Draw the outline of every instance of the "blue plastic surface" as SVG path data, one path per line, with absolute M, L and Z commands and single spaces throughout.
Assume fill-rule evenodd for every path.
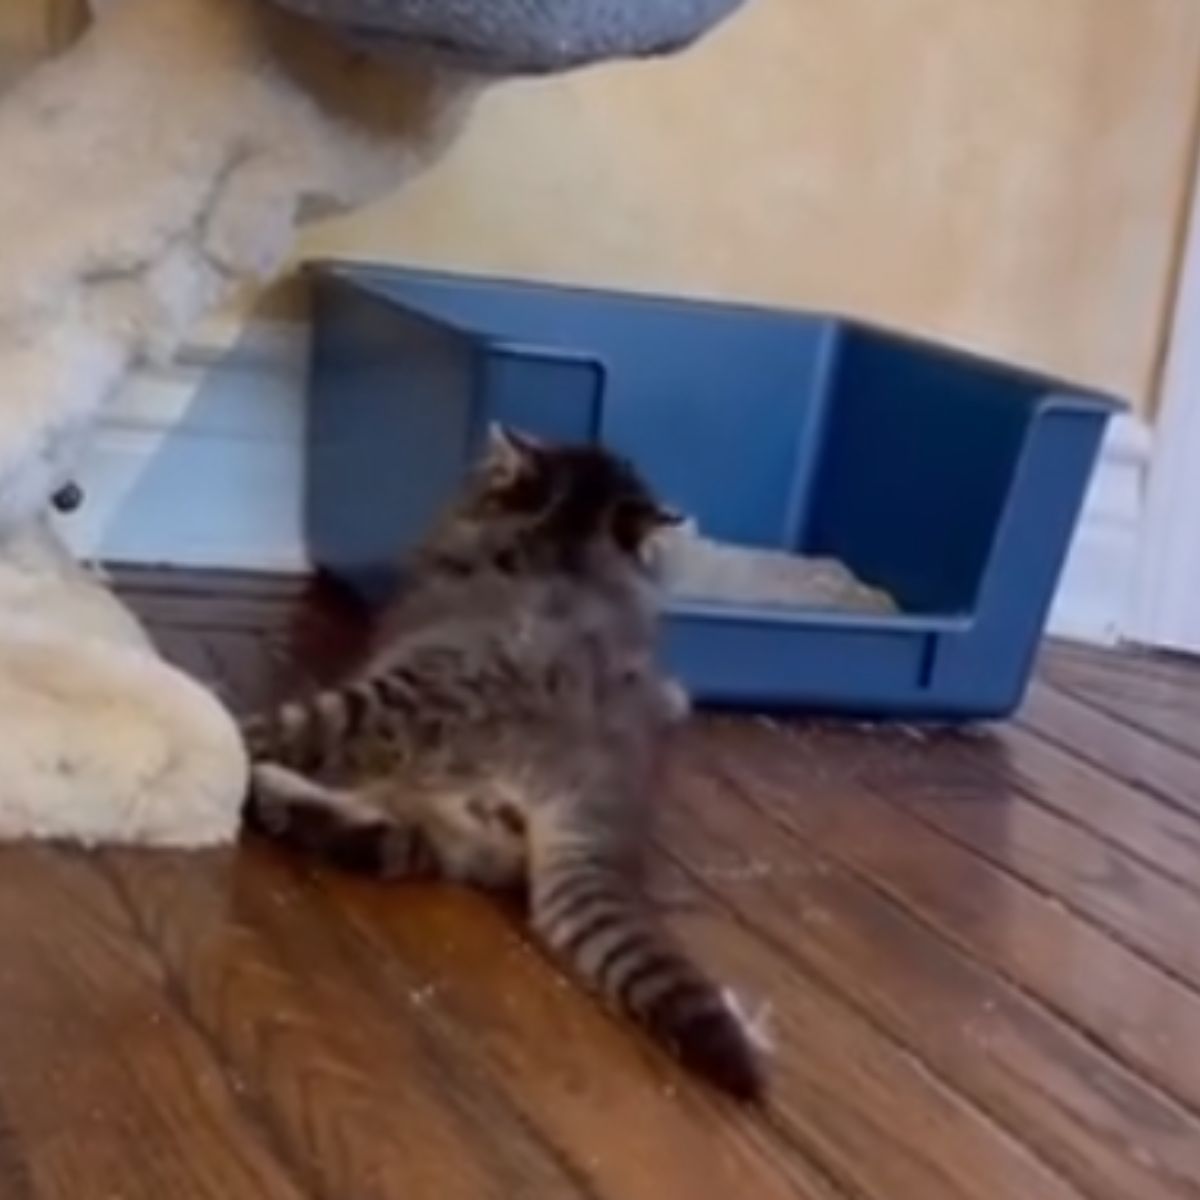
M 708 537 L 839 558 L 866 581 L 890 591 L 904 612 L 898 617 L 673 601 L 666 619 L 664 655 L 701 702 L 741 707 L 796 708 L 883 718 L 960 720 L 1005 717 L 1020 701 L 1113 401 L 1002 365 L 837 318 L 348 264 L 315 264 L 306 524 L 313 561 L 371 601 L 383 601 L 394 591 L 403 557 L 452 492 L 488 421 L 495 418 L 546 437 L 600 440 L 633 459 L 667 501 L 696 517 Z

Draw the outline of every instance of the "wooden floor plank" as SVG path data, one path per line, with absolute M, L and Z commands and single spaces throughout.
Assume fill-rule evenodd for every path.
M 568 984 L 529 945 L 513 913 L 484 897 L 438 888 L 387 888 L 326 873 L 258 844 L 224 860 L 108 852 L 90 859 L 41 850 L 0 881 L 0 1196 L 20 1200 L 222 1196 L 223 1200 L 382 1200 L 394 1196 L 707 1200 L 742 1193 L 771 1200 L 1200 1200 L 1200 960 L 1192 930 L 1200 913 L 1200 763 L 1189 734 L 1200 707 L 1200 671 L 1178 661 L 1050 647 L 1021 723 L 991 737 L 903 743 L 874 731 L 780 728 L 746 719 L 711 719 L 686 733 L 663 801 L 665 869 L 655 893 L 671 897 L 673 924 L 717 974 L 774 1003 L 778 1051 L 772 1108 L 749 1113 L 699 1088 L 632 1030 Z M 362 653 L 368 623 L 344 598 L 300 580 L 153 572 L 124 576 L 166 653 L 245 711 L 321 679 Z M 34 1091 L 39 1070 L 62 1069 L 74 1093 L 65 1105 Z M 38 1022 L 42 1004 L 53 1021 L 71 1024 L 60 1050 Z M 151 1148 L 149 1166 L 129 1178 L 129 1146 Z M 88 1090 L 106 1098 L 96 1125 L 88 1125 Z M 59 924 L 78 926 L 60 945 Z
M 211 660 L 213 674 L 212 685 L 235 712 L 246 713 L 262 710 L 282 692 L 294 690 L 301 674 L 299 670 L 288 671 L 285 665 L 279 664 L 274 650 L 279 634 L 250 630 L 221 630 L 189 635 L 195 640 L 202 641 Z
M 258 631 L 277 628 L 286 621 L 292 609 L 290 603 L 284 606 L 274 599 L 236 596 L 222 597 L 217 602 L 211 594 L 195 593 L 133 593 L 130 600 L 131 606 L 142 620 L 154 630 L 166 629 L 223 631 L 227 630 Z
M 1088 830 L 1041 805 L 1030 803 L 1008 778 L 1003 756 L 978 740 L 968 751 L 962 738 L 935 735 L 918 743 L 907 737 L 880 737 L 858 741 L 858 778 L 865 786 L 1004 870 L 1048 894 L 1111 933 L 1117 939 L 1200 992 L 1200 897 Z M 991 772 L 980 770 L 981 761 L 994 764 Z
M 1056 646 L 1046 649 L 1038 660 L 1038 676 L 1074 691 L 1084 699 L 1109 700 L 1113 705 L 1144 717 L 1160 713 L 1200 715 L 1200 698 L 1195 693 L 1193 670 L 1185 670 L 1174 664 L 1164 664 L 1157 658 L 1100 653 Z
M 1130 853 L 1151 870 L 1157 870 L 1183 887 L 1200 894 L 1200 817 L 1193 816 L 1111 776 L 1030 729 L 1009 724 L 995 735 L 1000 753 L 983 753 L 968 744 L 961 749 L 961 760 L 974 764 L 981 772 L 993 774 L 1030 799 Z
M 1142 788 L 1195 815 L 1200 815 L 1200 759 L 1127 724 L 1057 689 L 1035 681 L 1028 693 L 1018 721 L 1121 781 Z
M 862 752 L 859 739 L 817 730 L 800 734 L 753 723 L 722 723 L 712 728 L 711 744 L 722 769 L 751 803 L 861 876 L 970 955 L 1001 974 L 1199 1113 L 1200 1079 L 1191 1050 L 1200 1044 L 1200 997 L 1039 891 L 1033 890 L 868 792 L 856 778 Z
M 54 850 L 17 848 L 0 853 L 0 1107 L 6 1129 L 0 1154 L 9 1183 L 19 1168 L 18 1185 L 2 1195 L 50 1200 L 108 1197 L 185 1200 L 301 1200 L 309 1194 L 242 1101 L 236 1081 L 171 1001 L 170 992 L 115 898 L 88 865 Z
M 884 1037 L 865 1019 L 723 913 L 693 912 L 676 922 L 687 939 L 703 950 L 705 961 L 720 977 L 734 981 L 750 996 L 770 999 L 772 1032 L 780 1049 L 772 1074 L 772 1109 L 800 1146 L 819 1158 L 849 1194 L 883 1200 L 898 1196 L 926 1197 L 930 1200 L 1014 1200 L 1032 1195 L 1051 1200 L 1079 1199 L 1081 1194 L 904 1049 Z
M 257 572 L 211 568 L 203 570 L 183 570 L 174 568 L 120 564 L 107 567 L 105 572 L 121 593 L 135 604 L 144 598 L 161 595 L 189 597 L 203 602 L 211 613 L 231 598 L 256 600 L 271 605 L 276 613 L 292 608 L 311 592 L 312 580 L 308 575 L 273 572 Z
M 832 1163 L 827 1163 L 827 1168 L 842 1180 L 847 1180 L 846 1163 L 856 1161 L 857 1153 L 842 1151 L 841 1158 L 835 1155 Z M 814 1133 L 804 1122 L 800 1122 L 800 1127 L 796 1129 L 797 1138 L 806 1145 L 814 1144 Z M 919 1186 L 925 1189 L 936 1186 L 936 1175 L 921 1177 L 913 1175 L 913 1187 Z M 884 1175 L 875 1179 L 875 1186 L 880 1188 L 883 1178 L 894 1174 L 898 1167 L 895 1162 L 884 1159 Z M 881 1043 L 883 1049 L 876 1050 L 876 1057 L 885 1056 L 894 1049 L 886 1043 Z M 859 1113 L 853 1120 L 857 1127 L 873 1123 Z M 913 1152 L 913 1147 L 907 1145 L 898 1157 L 906 1162 Z M 1057 1181 L 1050 1183 L 1040 1177 L 1036 1186 L 1043 1188 L 1057 1186 Z M 1015 1153 L 1019 1163 L 1024 1161 L 1019 1151 Z M 853 1180 L 854 1186 L 862 1186 L 863 1181 Z M 816 1144 L 821 1145 L 821 1136 L 816 1134 Z M 1012 1164 L 1007 1171 L 1012 1174 Z M 884 1121 L 885 1125 L 895 1122 Z M 961 1180 L 955 1187 L 961 1187 Z M 1025 1185 L 1031 1182 L 1025 1179 Z
M 713 963 L 753 986 L 759 984 L 777 998 L 775 1017 L 780 1042 L 789 1048 L 773 1082 L 773 1119 L 822 1162 L 824 1169 L 854 1195 L 884 1198 L 894 1194 L 937 1197 L 1026 1196 L 1030 1187 L 1045 1197 L 1075 1195 L 1031 1161 L 1022 1148 L 1001 1138 L 989 1124 L 918 1070 L 895 1047 L 788 969 L 785 963 L 719 914 L 693 909 L 675 921 Z M 423 950 L 426 961 L 437 941 L 420 937 L 393 909 L 380 915 L 391 944 L 406 960 Z M 681 1195 L 728 1195 L 728 1172 L 713 1174 L 692 1168 L 675 1167 Z M 640 1180 L 622 1179 L 611 1195 L 674 1195 L 669 1176 L 654 1171 Z M 633 1046 L 633 1031 L 617 1029 L 625 1043 L 616 1062 L 626 1079 L 604 1072 L 610 1087 L 618 1087 L 623 1097 L 641 1072 L 626 1061 Z M 598 1109 L 622 1114 L 621 1129 L 627 1128 L 628 1109 L 607 1103 L 574 1111 L 574 1120 L 591 1126 L 591 1137 L 608 1143 L 594 1114 Z M 586 1018 L 586 1006 L 570 987 L 556 1002 L 574 1026 Z M 931 1125 L 944 1129 L 947 1142 L 963 1148 L 961 1160 L 932 1151 L 926 1135 Z M 525 1093 L 545 1089 L 547 1068 L 539 1068 L 537 1082 L 515 1064 Z M 429 961 L 439 994 L 454 984 L 451 970 Z M 644 1088 L 639 1108 L 660 1111 L 662 1087 Z M 665 1094 L 668 1105 L 695 1106 L 684 1099 L 690 1090 L 675 1082 Z M 525 1001 L 510 968 L 503 989 L 517 1007 Z M 578 1068 L 578 1088 L 591 1088 L 586 1061 L 565 1063 Z M 555 1102 L 554 1124 L 571 1120 L 564 1097 Z M 728 1144 L 738 1126 L 728 1123 L 723 1134 L 713 1128 L 716 1145 Z M 755 1196 L 765 1194 L 741 1166 L 742 1187 Z M 527 961 L 529 952 L 513 943 L 516 958 Z M 463 931 L 459 928 L 446 931 L 456 941 Z
M 459 889 L 352 885 L 316 872 L 310 879 L 378 961 L 398 961 L 428 981 L 425 1004 L 456 1025 L 515 1106 L 573 1161 L 585 1165 L 598 1193 L 627 1200 L 718 1200 L 742 1192 L 764 1199 L 792 1196 L 829 1200 L 839 1197 L 805 1159 L 770 1133 L 755 1116 L 687 1084 L 676 1067 L 650 1048 L 626 1022 L 610 1017 L 536 953 L 498 901 Z M 391 988 L 399 1003 L 404 1001 L 403 980 Z
M 1194 696 L 1194 690 L 1160 676 L 1141 676 L 1130 671 L 1106 667 L 1091 659 L 1049 656 L 1040 676 L 1045 683 L 1185 753 L 1197 755 L 1197 731 L 1200 727 L 1200 697 Z
M 155 631 L 154 639 L 159 653 L 193 677 L 216 691 L 224 701 L 228 697 L 221 693 L 216 666 L 209 652 L 203 637 L 194 631 L 170 627 L 166 627 Z
M 1200 1122 L 1010 984 L 978 965 L 799 836 L 779 837 L 779 827 L 718 778 L 705 737 L 698 735 L 677 767 L 662 840 L 717 897 L 807 973 L 819 977 L 1068 1178 L 1086 1195 L 1107 1200 L 1166 1195 L 1173 1186 L 1200 1187 Z
M 106 852 L 104 862 L 122 889 L 192 1020 L 237 1072 L 246 1096 L 265 1114 L 275 1139 L 293 1160 L 303 1164 L 317 1195 L 377 1200 L 424 1195 L 471 1200 L 503 1200 L 514 1195 L 588 1197 L 591 1191 L 495 1096 L 463 1045 L 452 1045 L 432 1031 L 417 1007 L 404 1011 L 382 1004 L 373 976 L 347 960 L 323 913 L 291 886 L 289 871 L 268 853 L 240 853 L 228 874 L 202 870 L 186 855 Z M 415 992 L 425 982 L 414 975 L 410 985 Z
M 1107 650 L 1065 641 L 1049 641 L 1043 649 L 1038 662 L 1039 675 L 1050 677 L 1067 674 L 1087 690 L 1119 695 L 1124 689 L 1151 698 L 1154 702 L 1179 711 L 1200 712 L 1197 678 L 1200 673 L 1200 657 L 1155 652 L 1139 649 Z

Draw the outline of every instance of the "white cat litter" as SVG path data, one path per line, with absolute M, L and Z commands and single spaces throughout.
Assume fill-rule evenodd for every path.
M 891 595 L 860 580 L 843 563 L 831 558 L 808 557 L 777 550 L 736 545 L 706 538 L 692 519 L 663 531 L 656 541 L 651 565 L 660 584 L 669 595 L 728 603 L 756 604 L 793 608 L 802 607 L 886 615 L 899 611 Z

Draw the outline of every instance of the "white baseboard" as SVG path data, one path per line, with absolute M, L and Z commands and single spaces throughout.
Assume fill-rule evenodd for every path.
M 1131 416 L 1120 416 L 1112 422 L 1098 463 L 1050 617 L 1049 632 L 1056 636 L 1101 645 L 1114 645 L 1128 637 L 1140 551 L 1146 483 L 1151 456 L 1152 437 L 1148 426 Z
M 258 322 L 231 347 L 216 345 L 188 347 L 173 367 L 138 372 L 103 424 L 80 480 L 88 497 L 83 509 L 60 522 L 71 545 L 80 556 L 116 562 L 183 567 L 295 572 L 307 569 L 301 518 L 304 434 L 303 394 L 308 342 L 301 324 Z M 1149 429 L 1131 417 L 1114 421 L 1099 463 L 1051 617 L 1052 634 L 1099 644 L 1113 644 L 1125 636 L 1139 551 L 1139 537 L 1150 446 Z
M 60 520 L 60 529 L 80 557 L 143 565 L 290 572 L 307 570 L 301 515 L 307 339 L 302 324 L 258 322 L 232 346 L 187 346 L 173 365 L 137 371 L 100 426 L 79 479 L 87 497 L 82 509 Z

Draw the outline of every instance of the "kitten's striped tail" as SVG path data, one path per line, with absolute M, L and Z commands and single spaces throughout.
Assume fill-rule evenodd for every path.
M 740 1009 L 731 993 L 718 987 L 677 947 L 631 890 L 621 870 L 576 850 L 535 856 L 530 898 L 533 929 L 554 955 L 611 1004 L 635 1020 L 691 1070 L 740 1100 L 760 1100 L 765 1087 L 761 1056 L 765 1041 Z
M 339 687 L 322 690 L 307 698 L 285 702 L 271 712 L 254 716 L 242 723 L 242 734 L 252 761 L 270 761 L 305 771 L 318 770 L 340 746 L 391 714 L 404 710 L 406 697 L 398 681 L 383 676 L 348 683 Z

